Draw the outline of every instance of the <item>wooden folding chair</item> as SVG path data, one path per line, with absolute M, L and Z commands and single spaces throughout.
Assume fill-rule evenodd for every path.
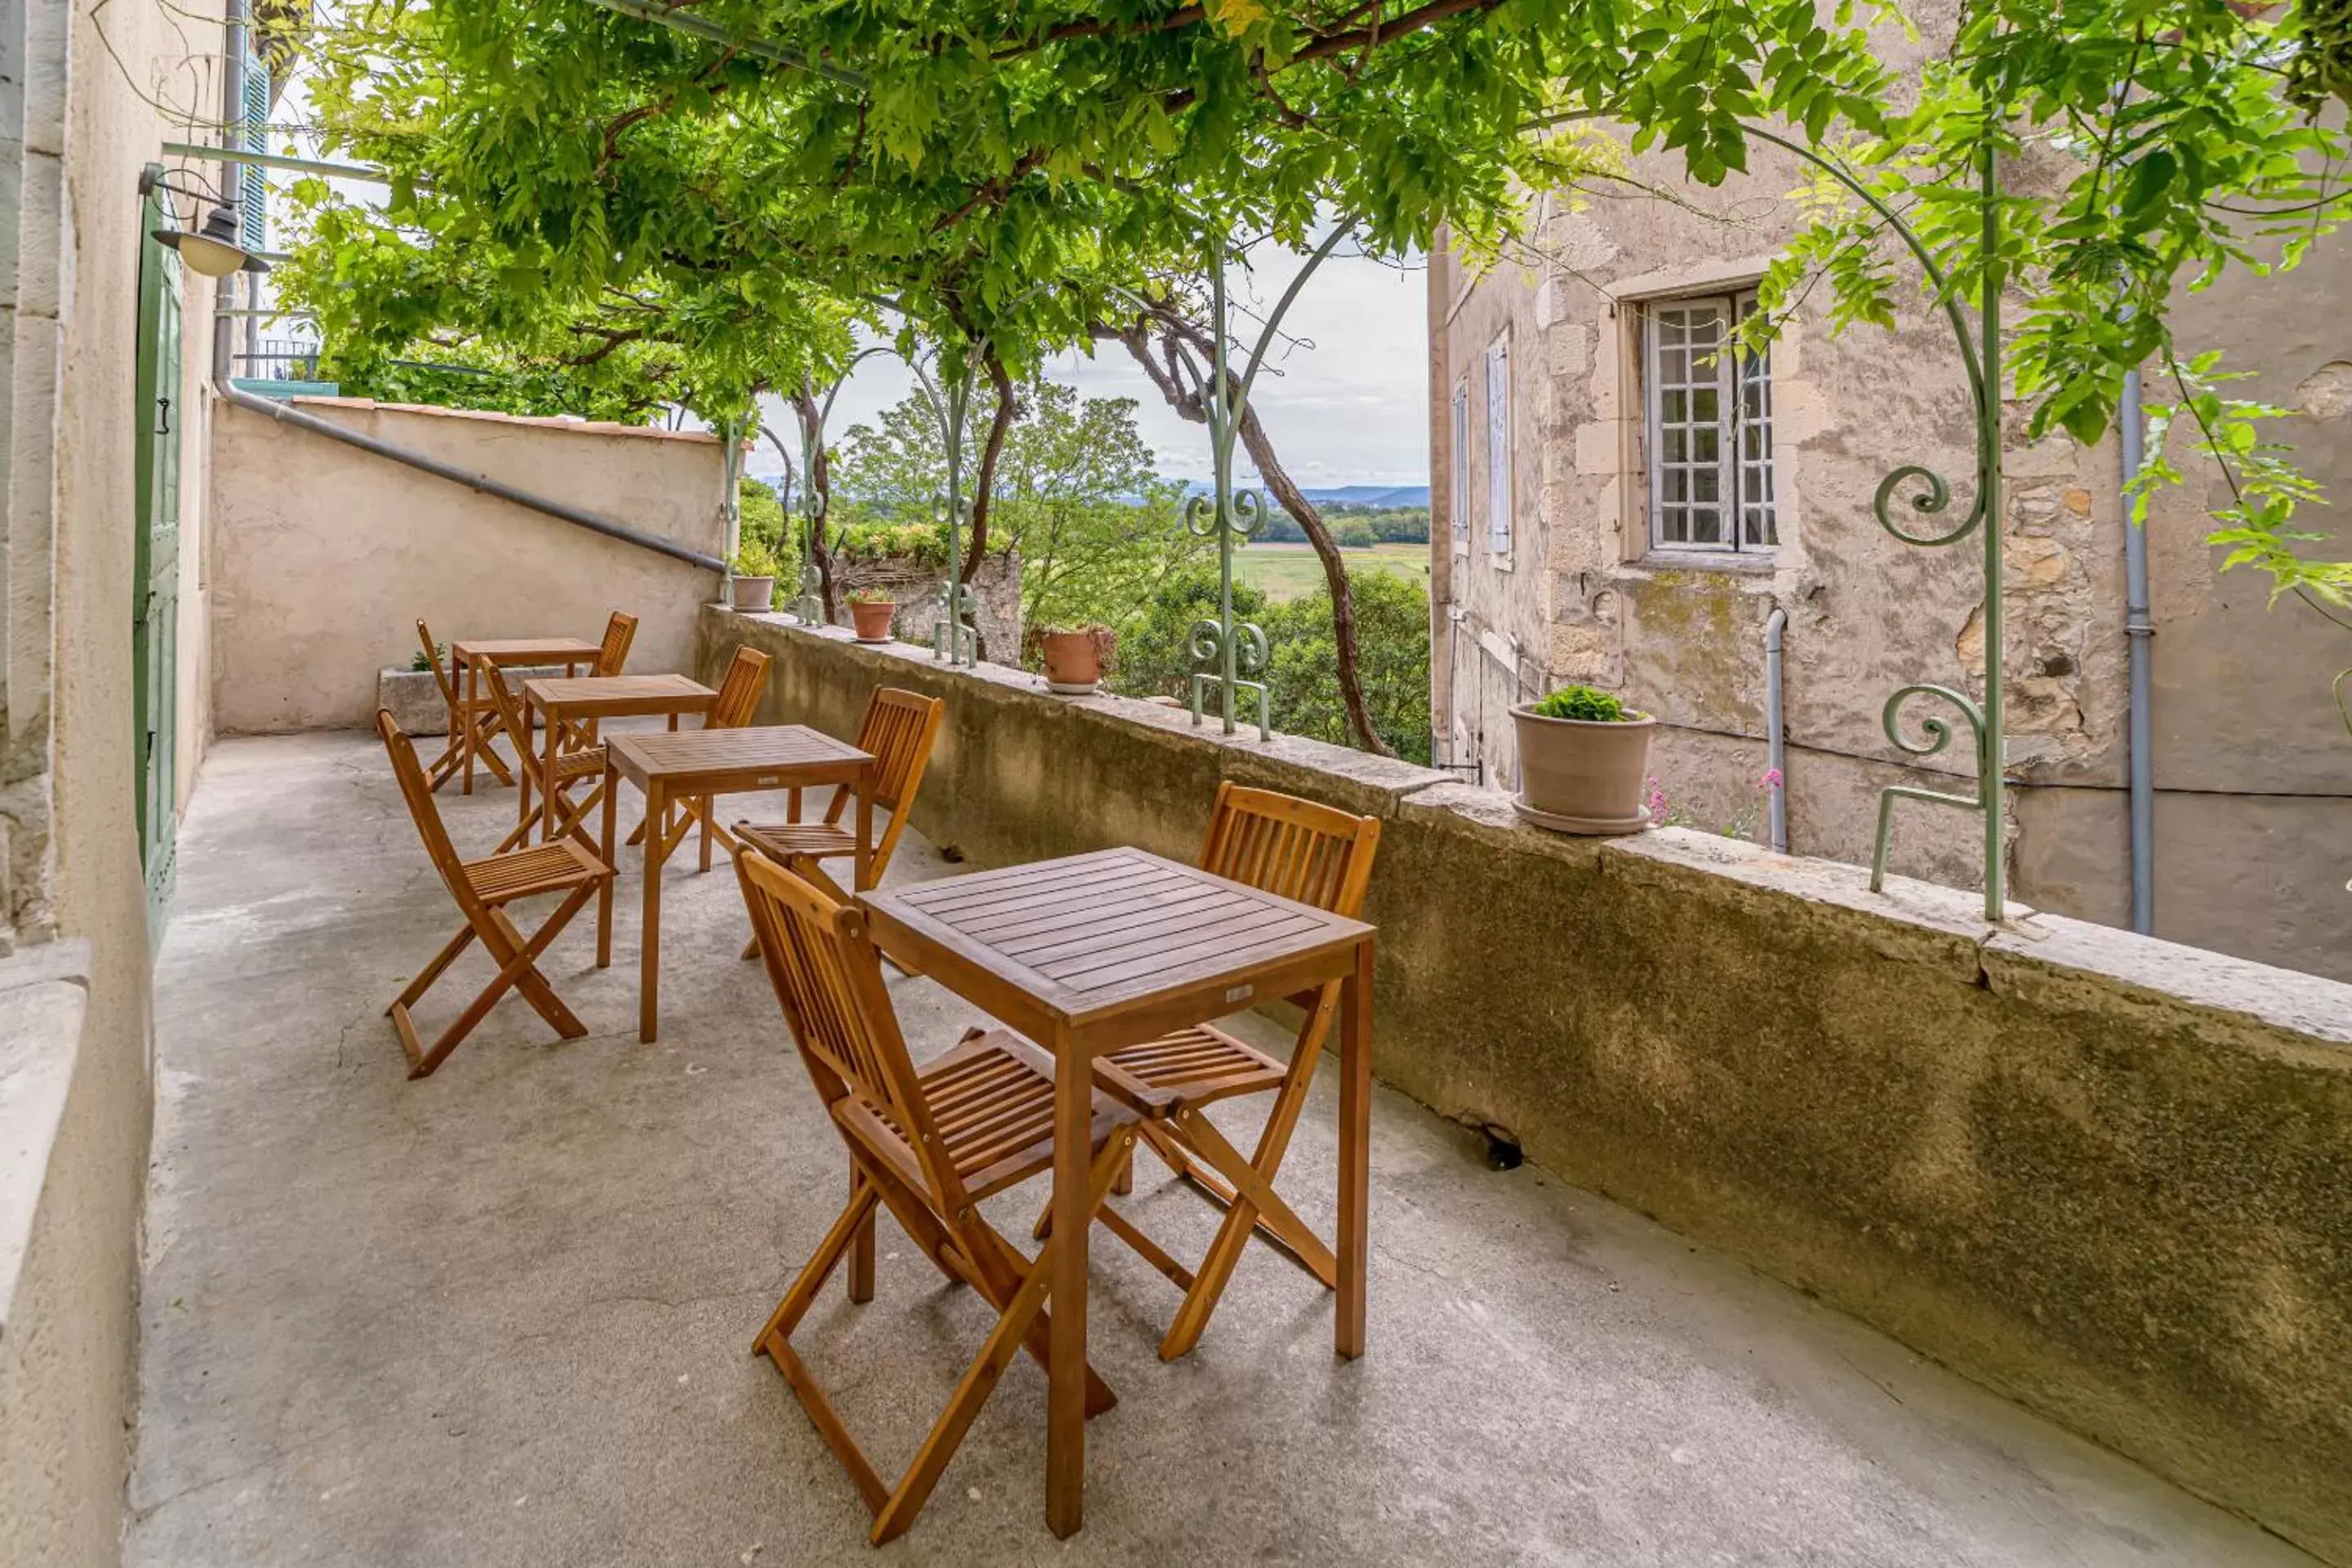
M 1200 1268 L 1187 1271 L 1105 1209 L 1098 1217 L 1186 1293 L 1159 1350 L 1162 1360 L 1175 1360 L 1195 1346 L 1253 1230 L 1333 1289 L 1339 1278 L 1334 1254 L 1276 1192 L 1273 1185 L 1340 1002 L 1340 981 L 1287 998 L 1307 1011 L 1287 1065 L 1212 1026 L 1197 1026 L 1096 1058 L 1097 1086 L 1142 1118 L 1138 1135 L 1176 1173 L 1225 1211 L 1224 1218 Z M 1206 871 L 1353 919 L 1361 909 L 1377 847 L 1380 821 L 1278 793 L 1226 783 L 1220 785 L 1209 833 L 1198 863 Z M 1252 1154 L 1245 1158 L 1204 1116 L 1205 1108 L 1223 1100 L 1272 1091 L 1276 1098 Z M 1034 1227 L 1040 1239 L 1050 1232 L 1050 1210 Z M 1115 1190 L 1129 1191 L 1130 1174 L 1122 1170 Z
M 442 668 L 440 650 L 424 619 L 415 623 L 424 655 L 449 713 L 448 745 L 427 767 L 430 787 L 436 791 L 461 770 L 468 741 L 468 720 L 471 727 L 471 742 L 480 758 L 503 783 L 512 784 L 513 777 L 488 742 L 499 727 L 499 718 L 491 702 L 478 698 L 469 707 L 459 686 L 454 656 L 449 669 Z
M 428 1077 L 511 987 L 517 990 L 563 1038 L 581 1038 L 588 1029 L 557 995 L 536 964 L 547 947 L 614 873 L 575 838 L 471 861 L 461 860 L 451 846 L 415 748 L 387 709 L 379 710 L 376 722 L 416 828 L 437 871 L 467 922 L 387 1008 L 411 1065 L 410 1079 Z M 498 974 L 428 1048 L 422 1045 L 409 1012 L 456 959 L 478 938 L 499 966 Z M 506 912 L 506 906 L 526 898 L 561 893 L 564 900 L 534 933 L 526 939 Z
M 637 617 L 615 610 L 611 615 L 590 675 L 600 679 L 622 675 L 638 623 Z M 566 721 L 563 726 L 562 744 L 568 747 L 593 744 L 599 735 L 595 720 L 582 722 Z
M 583 824 L 601 802 L 607 784 L 605 747 L 600 743 L 559 752 L 551 776 L 532 742 L 527 717 L 499 668 L 492 665 L 484 671 L 493 707 L 517 752 L 529 788 L 519 795 L 519 822 L 496 847 L 499 854 L 529 842 L 534 827 L 543 821 L 539 801 L 551 793 L 558 804 L 555 838 L 573 837 L 593 853 L 600 847 Z M 574 802 L 570 791 L 585 782 L 593 784 L 584 801 Z
M 849 1201 L 760 1332 L 752 1350 L 773 1360 L 875 1516 L 869 1540 L 878 1546 L 908 1530 L 1017 1348 L 1049 1363 L 1049 1258 L 1026 1258 L 979 1214 L 982 1200 L 1051 1168 L 1055 1155 L 1055 1063 L 1048 1053 L 1008 1032 L 969 1031 L 956 1047 L 917 1070 L 899 1029 L 859 907 L 843 903 L 752 849 L 735 855 L 738 879 L 771 979 L 811 1079 L 848 1153 L 853 1172 Z M 897 1486 L 887 1488 L 791 1343 L 793 1332 L 845 1256 L 851 1258 L 849 1292 L 854 1302 L 872 1299 L 874 1223 L 877 1207 L 887 1207 L 949 1279 L 971 1284 L 1000 1316 Z M 1137 1118 L 1097 1092 L 1090 1131 L 1089 1213 L 1097 1211 L 1131 1148 Z M 1116 1398 L 1088 1367 L 1087 1415 L 1111 1408 Z
M 869 699 L 855 744 L 876 759 L 872 787 L 875 805 L 887 813 L 868 859 L 868 885 L 877 885 L 906 825 L 944 713 L 944 702 L 908 690 L 878 688 Z M 821 868 L 824 859 L 854 858 L 857 844 L 841 824 L 853 792 L 845 785 L 835 789 L 821 823 L 801 823 L 801 791 L 791 792 L 788 823 L 763 825 L 738 822 L 735 836 L 845 900 L 849 896 Z M 754 957 L 756 946 L 746 948 L 743 957 Z
M 750 647 L 738 647 L 703 725 L 707 729 L 743 728 L 751 722 L 766 686 L 772 657 Z M 702 871 L 710 868 L 713 832 L 731 854 L 735 842 L 726 830 L 715 827 L 710 796 L 679 796 L 667 802 L 668 830 L 662 853 L 666 860 L 690 827 L 698 821 L 701 826 L 699 862 Z M 644 839 L 646 825 L 641 820 L 627 841 L 634 846 Z

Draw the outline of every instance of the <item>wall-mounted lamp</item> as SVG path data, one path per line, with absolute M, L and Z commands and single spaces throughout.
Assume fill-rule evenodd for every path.
M 215 204 L 200 230 L 192 233 L 177 226 L 170 204 L 165 203 L 166 223 L 151 232 L 155 241 L 177 251 L 189 268 L 205 277 L 220 278 L 243 270 L 266 273 L 269 266 L 246 250 L 239 241 L 240 218 L 234 205 Z M 142 172 L 139 187 L 142 195 L 159 189 L 199 202 L 205 198 L 168 184 L 163 165 L 151 163 Z

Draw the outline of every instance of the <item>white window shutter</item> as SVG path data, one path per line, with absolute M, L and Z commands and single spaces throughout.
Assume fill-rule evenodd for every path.
M 1487 500 L 1489 550 L 1507 554 L 1512 547 L 1512 475 L 1510 433 L 1510 390 L 1507 339 L 1498 339 L 1488 348 L 1486 361 L 1487 464 Z

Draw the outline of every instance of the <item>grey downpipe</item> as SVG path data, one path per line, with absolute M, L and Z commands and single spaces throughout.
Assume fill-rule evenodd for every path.
M 215 382 L 215 391 L 224 400 L 288 425 L 606 536 L 724 575 L 728 568 L 723 561 L 612 519 L 519 489 L 487 476 L 464 469 L 416 451 L 345 427 L 237 387 L 223 377 Z
M 1785 762 L 1785 721 L 1783 699 L 1783 637 L 1788 619 L 1785 610 L 1777 606 L 1769 613 L 1764 630 L 1767 695 L 1768 766 L 1782 782 L 1769 793 L 1768 816 L 1770 848 L 1785 855 L 1789 851 L 1788 792 Z
M 2155 833 L 2153 815 L 2151 660 L 2153 637 L 2146 525 L 2132 521 L 2126 499 L 2125 522 L 2126 591 L 2125 626 L 2127 642 L 2127 752 L 2131 929 L 2145 935 L 2153 933 L 2153 854 Z M 2141 374 L 2136 370 L 2126 373 L 2119 416 L 2122 477 L 2126 492 L 2142 472 L 2144 431 Z
M 222 146 L 241 150 L 244 89 L 244 61 L 247 51 L 247 0 L 226 0 L 224 20 L 225 49 Z M 213 347 L 213 379 L 217 386 L 226 387 L 234 370 L 234 321 L 228 310 L 236 305 L 236 279 L 250 279 L 254 275 L 239 271 L 217 281 L 215 287 L 215 310 Z M 234 195 L 241 185 L 242 164 L 224 160 L 219 166 L 222 194 Z M 247 281 L 252 304 L 258 304 L 258 286 Z

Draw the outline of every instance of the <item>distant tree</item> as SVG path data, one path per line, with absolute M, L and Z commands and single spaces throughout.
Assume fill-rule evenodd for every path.
M 1382 741 L 1402 759 L 1426 763 L 1431 760 L 1430 599 L 1422 585 L 1387 573 L 1367 570 L 1353 574 L 1351 581 L 1365 705 Z M 1320 585 L 1311 594 L 1272 608 L 1266 617 L 1276 729 L 1339 745 L 1354 745 L 1354 732 L 1338 679 L 1328 591 Z
M 1201 563 L 1171 574 L 1160 582 L 1121 640 L 1112 686 L 1122 694 L 1141 697 L 1188 697 L 1190 677 L 1196 667 L 1190 644 L 1193 628 L 1202 619 L 1215 619 L 1219 609 L 1219 580 L 1214 566 Z M 1265 626 L 1271 606 L 1263 590 L 1237 579 L 1233 586 L 1236 617 Z M 1328 651 L 1329 632 L 1326 623 L 1325 640 Z
M 1136 423 L 1137 404 L 1131 399 L 1085 399 L 1062 384 L 1038 383 L 1022 393 L 994 477 L 990 548 L 1014 550 L 1022 558 L 1024 631 L 1044 626 L 1100 623 L 1126 633 L 1144 619 L 1154 591 L 1170 574 L 1200 559 L 1210 545 L 1184 529 L 1181 517 L 1181 484 L 1160 479 Z M 945 488 L 945 463 L 936 419 L 919 393 L 845 433 L 835 467 L 840 515 L 845 521 L 930 523 Z
M 1332 537 L 1340 547 L 1350 549 L 1371 549 L 1380 542 L 1371 523 L 1361 518 L 1351 517 L 1337 522 L 1331 529 Z
M 785 510 L 774 489 L 762 480 L 746 476 L 740 479 L 738 496 L 740 538 L 746 542 L 757 542 L 773 550 L 781 550 L 786 529 Z

